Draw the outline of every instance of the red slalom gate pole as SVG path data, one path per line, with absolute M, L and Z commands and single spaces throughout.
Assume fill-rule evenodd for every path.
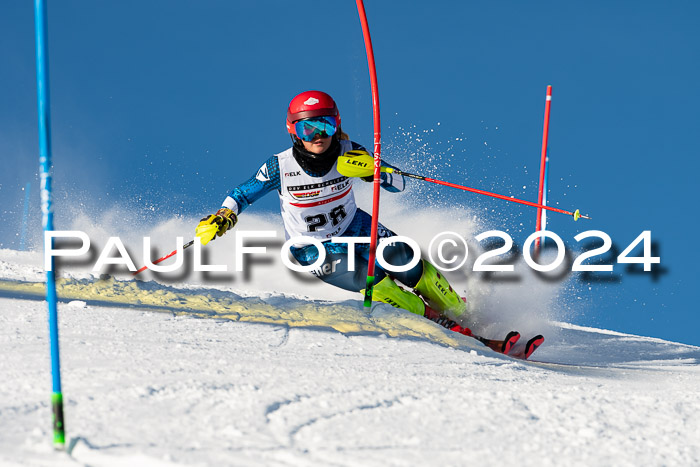
M 552 85 L 547 85 L 544 123 L 542 144 L 539 184 L 538 204 L 543 205 L 545 182 L 545 177 L 547 162 L 547 150 L 549 126 L 550 113 L 552 94 Z M 542 228 L 542 207 L 538 207 L 536 223 L 536 231 L 540 231 Z M 539 254 L 539 250 L 541 237 L 537 237 L 535 240 L 535 254 Z
M 374 282 L 375 259 L 376 255 L 379 208 L 381 173 L 381 130 L 379 101 L 376 69 L 370 33 L 365 10 L 363 0 L 356 0 L 359 15 L 362 27 L 367 56 L 370 75 L 373 109 L 374 131 L 374 158 L 373 203 L 370 247 L 367 277 L 364 299 L 364 307 L 371 307 Z

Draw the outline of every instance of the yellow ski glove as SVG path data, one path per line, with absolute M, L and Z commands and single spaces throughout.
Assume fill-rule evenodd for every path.
M 225 208 L 221 208 L 217 212 L 202 219 L 196 228 L 195 236 L 200 238 L 202 245 L 205 245 L 211 241 L 217 236 L 221 236 L 230 229 L 232 229 L 237 222 L 237 216 L 231 209 Z
M 369 182 L 373 182 L 374 178 L 374 157 L 366 151 L 362 150 L 351 150 L 338 157 L 337 170 L 343 175 L 350 177 L 355 177 L 360 178 L 364 181 Z M 382 177 L 382 181 L 386 180 L 385 172 L 391 173 L 394 170 L 390 167 L 381 166 Z
M 355 177 L 364 178 L 373 177 L 374 171 L 374 158 L 367 151 L 361 150 L 352 150 L 346 152 L 338 158 L 337 170 L 343 175 L 350 177 Z

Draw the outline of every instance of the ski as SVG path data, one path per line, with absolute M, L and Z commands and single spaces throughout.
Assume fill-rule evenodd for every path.
M 425 317 L 438 324 L 454 332 L 471 337 L 479 341 L 494 351 L 505 354 L 509 354 L 520 338 L 520 334 L 515 331 L 509 332 L 504 340 L 496 339 L 490 339 L 476 335 L 467 327 L 462 326 L 454 321 L 441 315 L 426 305 Z
M 512 331 L 507 334 L 504 340 L 490 339 L 484 338 L 480 336 L 471 335 L 475 338 L 491 349 L 497 352 L 505 354 L 509 354 L 513 348 L 520 338 L 520 334 L 516 331 Z
M 489 339 L 475 334 L 468 328 L 462 326 L 455 322 L 443 317 L 436 319 L 428 318 L 433 321 L 450 330 L 473 338 L 484 344 L 493 351 L 504 354 L 517 359 L 526 360 L 541 346 L 544 341 L 543 335 L 538 335 L 532 338 L 523 346 L 516 348 L 515 347 L 521 336 L 519 332 L 515 331 L 509 332 L 503 340 L 497 339 Z
M 424 315 L 428 319 L 450 330 L 473 338 L 479 341 L 491 349 L 495 351 L 517 359 L 527 360 L 544 341 L 543 335 L 538 335 L 532 338 L 523 346 L 515 347 L 521 336 L 519 332 L 515 331 L 510 331 L 503 340 L 497 339 L 489 339 L 475 334 L 467 327 L 465 327 L 446 317 L 442 316 L 436 311 L 426 305 Z
M 541 346 L 545 339 L 542 335 L 538 335 L 528 340 L 524 347 L 517 349 L 511 354 L 509 356 L 520 359 L 526 360 Z
M 445 328 L 463 335 L 471 337 L 475 337 L 472 332 L 468 327 L 464 327 L 453 321 L 448 318 L 441 316 L 432 310 L 426 307 L 425 315 L 424 316 L 430 320 Z

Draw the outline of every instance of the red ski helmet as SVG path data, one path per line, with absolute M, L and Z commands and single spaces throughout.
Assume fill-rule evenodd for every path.
M 299 94 L 292 99 L 289 105 L 287 112 L 286 126 L 288 131 L 293 137 L 297 137 L 294 126 L 294 123 L 300 120 L 310 118 L 324 116 L 332 116 L 336 118 L 338 128 L 340 128 L 340 116 L 335 102 L 330 95 L 321 91 L 310 90 Z M 335 134 L 340 134 L 340 131 Z

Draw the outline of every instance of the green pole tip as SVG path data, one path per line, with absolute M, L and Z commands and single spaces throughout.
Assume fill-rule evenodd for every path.
M 64 451 L 65 449 L 65 434 L 63 433 L 55 433 L 54 436 L 53 446 L 54 450 L 59 451 Z
M 53 439 L 53 445 L 55 450 L 64 450 L 65 442 L 65 432 L 63 410 L 63 402 L 62 393 L 58 392 L 54 392 L 51 397 L 52 405 Z
M 372 301 L 373 290 L 374 282 L 374 276 L 367 276 L 366 282 L 367 286 L 362 292 L 364 292 L 364 304 L 363 302 L 364 307 L 371 307 Z

